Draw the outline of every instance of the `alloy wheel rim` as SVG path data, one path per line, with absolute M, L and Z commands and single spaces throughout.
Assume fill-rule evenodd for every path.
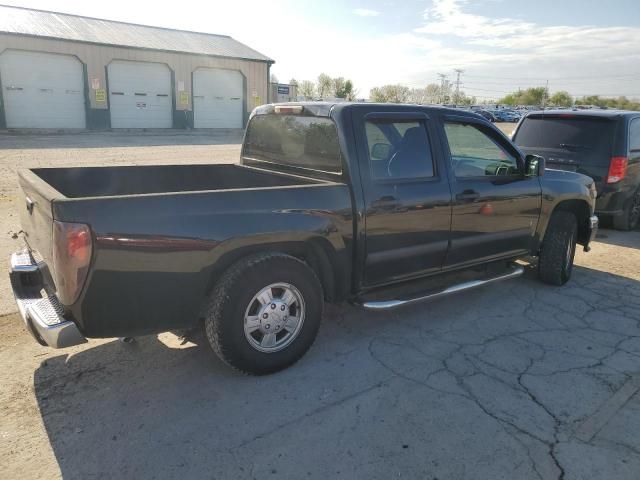
M 262 289 L 254 295 L 246 309 L 244 317 L 244 331 L 246 339 L 253 348 L 264 353 L 274 353 L 282 350 L 291 344 L 301 331 L 304 320 L 306 307 L 302 295 L 295 286 L 285 283 L 274 283 Z

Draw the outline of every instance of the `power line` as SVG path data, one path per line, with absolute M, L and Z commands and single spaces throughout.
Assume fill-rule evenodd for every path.
M 585 74 L 580 76 L 570 76 L 562 77 L 562 76 L 550 78 L 551 77 L 533 77 L 529 76 L 523 77 L 508 77 L 500 76 L 500 78 L 504 80 L 527 81 L 535 81 L 533 80 L 544 81 L 548 80 L 551 81 L 577 79 L 585 79 Z M 635 73 L 631 74 L 605 75 L 588 75 L 588 79 L 600 79 L 617 78 L 640 77 L 640 73 Z M 466 75 L 467 78 L 480 78 L 495 79 L 497 75 Z

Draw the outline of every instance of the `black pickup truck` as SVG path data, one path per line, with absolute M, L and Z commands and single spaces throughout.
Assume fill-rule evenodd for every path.
M 10 276 L 20 313 L 35 339 L 45 346 L 64 347 L 84 342 L 85 338 L 130 337 L 204 325 L 210 345 L 225 362 L 242 371 L 258 375 L 285 368 L 300 358 L 311 346 L 320 325 L 324 302 L 351 301 L 369 309 L 391 309 L 522 274 L 522 260 L 536 264 L 541 281 L 562 286 L 571 275 L 576 243 L 587 249 L 599 225 L 594 213 L 596 193 L 592 179 L 573 172 L 545 170 L 543 158 L 523 155 L 497 128 L 473 113 L 441 108 L 405 105 L 304 103 L 259 106 L 250 117 L 238 165 L 191 165 L 22 169 L 18 175 L 25 202 L 20 214 L 26 247 L 11 256 Z

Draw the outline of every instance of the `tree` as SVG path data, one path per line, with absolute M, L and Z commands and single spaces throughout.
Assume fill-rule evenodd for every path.
M 331 95 L 334 87 L 334 82 L 332 78 L 328 75 L 322 72 L 318 77 L 317 86 L 317 93 L 320 98 L 323 99 Z
M 432 83 L 426 86 L 425 91 L 425 103 L 435 104 L 439 102 L 442 95 L 442 90 L 439 84 Z
M 408 87 L 398 84 L 393 85 L 385 85 L 371 89 L 370 94 L 371 101 L 385 103 L 406 103 L 408 100 L 410 91 Z
M 555 106 L 568 107 L 572 106 L 573 102 L 573 99 L 569 93 L 565 91 L 556 92 L 549 98 L 548 103 Z
M 298 89 L 298 95 L 302 96 L 307 100 L 311 100 L 315 98 L 316 92 L 316 88 L 313 82 L 308 80 L 304 80 L 299 84 Z
M 343 97 L 347 100 L 352 101 L 356 100 L 357 94 L 358 96 L 358 91 L 354 86 L 351 80 L 346 80 L 344 88 L 344 92 L 345 96 Z
M 342 77 L 337 77 L 332 79 L 332 89 L 331 96 L 338 98 L 346 98 L 346 94 L 345 90 L 346 80 Z
M 535 106 L 543 105 L 548 97 L 548 90 L 544 87 L 532 87 L 525 90 L 519 90 L 506 96 L 497 102 L 501 104 L 512 105 L 537 105 Z
M 426 99 L 427 97 L 425 88 L 413 88 L 409 90 L 407 99 L 409 103 L 422 104 L 426 103 Z
M 271 73 L 270 80 L 271 83 L 279 83 L 278 80 L 277 76 L 273 73 Z
M 295 78 L 291 78 L 289 82 L 289 84 L 294 86 L 298 86 L 298 83 L 296 79 Z
M 597 95 L 591 95 L 576 99 L 576 105 L 590 105 L 605 108 L 610 108 L 639 111 L 640 109 L 640 102 L 631 100 L 624 96 L 621 96 L 617 98 L 604 98 Z

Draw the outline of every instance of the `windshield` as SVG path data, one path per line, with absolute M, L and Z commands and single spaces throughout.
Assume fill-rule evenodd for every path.
M 337 131 L 335 124 L 331 119 L 323 117 L 270 114 L 254 116 L 247 127 L 243 155 L 246 158 L 271 162 L 283 165 L 335 173 L 341 173 L 341 162 Z
M 532 116 L 524 119 L 515 136 L 514 141 L 519 147 L 530 148 L 559 149 L 573 152 L 582 153 L 581 157 L 586 161 L 598 161 L 598 158 L 608 163 L 611 153 L 615 126 L 615 122 L 605 118 L 583 117 L 574 116 L 565 118 L 554 116 Z

